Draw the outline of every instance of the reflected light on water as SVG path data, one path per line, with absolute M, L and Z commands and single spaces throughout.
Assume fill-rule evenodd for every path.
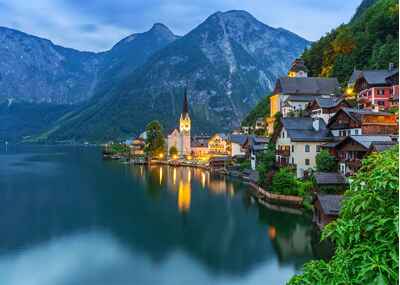
M 269 226 L 268 231 L 268 235 L 271 240 L 274 240 L 276 237 L 277 232 L 275 227 L 273 226 Z
M 204 172 L 201 172 L 201 180 L 202 188 L 205 188 L 206 182 L 206 176 Z
M 191 198 L 191 187 L 190 183 L 181 181 L 179 182 L 178 199 L 178 207 L 181 213 L 182 212 L 188 212 L 190 208 Z
M 176 184 L 177 172 L 176 168 L 173 168 L 173 184 L 175 185 Z
M 160 186 L 162 184 L 163 174 L 163 169 L 161 166 L 159 169 L 159 180 Z

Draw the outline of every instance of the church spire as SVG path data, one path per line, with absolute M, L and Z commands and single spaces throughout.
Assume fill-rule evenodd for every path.
M 187 96 L 187 89 L 185 86 L 184 93 L 184 99 L 183 106 L 182 117 L 186 117 L 189 113 L 188 101 Z

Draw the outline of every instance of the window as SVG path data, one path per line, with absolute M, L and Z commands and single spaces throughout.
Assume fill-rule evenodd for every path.
M 384 106 L 384 101 L 377 101 L 378 105 L 380 106 Z
M 294 157 L 292 157 L 292 164 L 294 164 Z
M 355 135 L 358 135 L 359 134 L 359 130 L 357 128 L 355 131 Z
M 310 146 L 309 145 L 305 145 L 305 152 L 310 152 Z
M 321 147 L 322 146 L 318 145 L 316 147 L 316 152 L 320 152 Z
M 294 152 L 294 145 L 292 145 L 291 148 L 292 152 Z
M 310 164 L 310 160 L 309 159 L 305 159 L 305 165 L 309 166 Z

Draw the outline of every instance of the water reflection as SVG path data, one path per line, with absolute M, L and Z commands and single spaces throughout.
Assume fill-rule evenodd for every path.
M 17 153 L 13 159 L 5 159 L 0 155 L 0 227 L 4 229 L 0 237 L 0 284 L 52 284 L 168 284 L 283 284 L 300 268 L 304 261 L 324 253 L 324 249 L 319 246 L 310 221 L 310 217 L 273 211 L 258 205 L 246 192 L 247 188 L 237 181 L 213 175 L 200 169 L 122 165 L 114 162 L 103 162 L 98 151 L 58 148 L 66 155 L 52 156 L 41 155 L 41 160 L 32 161 Z M 34 175 L 19 175 L 19 170 L 2 171 L 9 165 L 5 161 L 34 165 L 39 169 Z M 36 272 L 43 277 L 42 282 L 17 282 L 21 272 Z M 55 269 L 48 265 L 48 259 L 65 269 L 65 274 L 57 273 L 58 279 L 52 279 Z M 49 162 L 55 163 L 60 171 L 40 174 L 41 162 L 46 170 Z

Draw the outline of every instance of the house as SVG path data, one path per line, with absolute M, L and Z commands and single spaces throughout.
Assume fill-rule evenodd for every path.
M 176 127 L 168 136 L 167 141 L 168 153 L 171 148 L 174 147 L 178 150 L 178 156 L 183 157 L 191 155 L 191 137 L 190 133 L 191 129 L 191 120 L 189 114 L 189 108 L 186 88 L 185 90 L 182 114 L 180 116 L 179 127 L 179 131 Z
M 346 188 L 348 184 L 346 177 L 342 174 L 338 172 L 315 172 L 314 174 L 314 178 L 320 192 L 334 192 L 338 193 L 339 192 L 343 192 Z
M 238 156 L 242 156 L 246 155 L 246 150 L 244 146 L 248 138 L 248 135 L 235 134 L 231 134 L 229 137 L 229 141 L 231 146 L 231 151 L 230 155 L 233 157 Z
M 133 140 L 132 141 L 130 145 L 131 151 L 131 155 L 135 157 L 140 156 L 144 156 L 145 141 L 143 138 L 139 137 Z
M 216 133 L 209 139 L 208 144 L 208 150 L 209 154 L 214 156 L 217 155 L 230 155 L 231 151 L 230 147 L 229 138 L 226 134 L 222 133 Z
M 210 168 L 215 169 L 226 169 L 227 167 L 231 162 L 231 158 L 227 156 L 217 156 L 219 157 L 214 157 L 210 158 L 209 163 Z
M 396 97 L 398 98 L 399 92 L 399 82 L 398 78 L 399 74 L 398 69 L 393 68 L 391 64 L 388 69 L 378 70 L 363 70 L 357 72 L 357 78 L 354 84 L 354 89 L 357 94 L 357 100 L 360 108 L 369 109 L 374 109 L 382 111 L 391 109 L 394 106 L 391 104 L 398 104 L 397 102 L 393 102 Z M 356 74 L 356 71 L 352 72 Z
M 264 130 L 265 128 L 265 119 L 263 118 L 257 118 L 256 122 L 255 123 L 255 128 L 256 132 L 258 130 Z
M 320 96 L 311 101 L 307 107 L 306 111 L 309 113 L 312 118 L 322 118 L 328 125 L 329 120 L 334 116 L 339 109 L 345 107 L 349 108 L 351 107 L 349 103 L 341 97 L 324 96 Z
M 337 97 L 340 93 L 340 86 L 338 80 L 335 78 L 308 77 L 306 71 L 300 72 L 289 71 L 288 76 L 286 77 L 280 77 L 276 82 L 272 96 L 270 96 L 270 117 L 267 118 L 267 129 L 270 136 L 273 132 L 273 127 L 275 119 L 275 115 L 279 112 L 282 113 L 283 117 L 287 117 L 293 114 L 303 112 L 311 101 L 322 95 Z
M 388 142 L 384 141 L 386 142 L 372 142 L 367 152 L 367 154 L 378 152 L 382 152 L 393 147 L 398 143 L 394 141 Z M 392 139 L 393 141 L 393 138 Z
M 247 154 L 250 158 L 251 164 L 251 169 L 254 170 L 256 169 L 257 161 L 257 154 L 267 149 L 270 139 L 266 137 L 252 135 L 247 137 L 247 139 L 243 145 L 243 150 L 245 150 L 246 156 Z
M 193 136 L 191 142 L 191 155 L 195 158 L 201 159 L 204 158 L 208 158 L 208 142 L 210 138 L 209 136 Z
M 276 162 L 279 167 L 287 166 L 296 168 L 296 174 L 298 178 L 303 177 L 306 171 L 315 168 L 316 164 L 315 158 L 320 150 L 321 146 L 331 140 L 330 134 L 323 119 L 319 118 L 314 119 L 309 117 L 302 117 L 298 118 L 282 118 L 279 133 L 275 139 L 276 151 Z
M 339 169 L 342 174 L 348 176 L 353 175 L 361 166 L 361 161 L 369 151 L 371 146 L 376 145 L 376 146 L 385 144 L 389 144 L 393 143 L 391 136 L 375 135 L 351 135 L 346 137 L 342 138 L 335 142 L 324 145 L 323 147 L 329 149 L 330 153 L 334 155 L 337 159 L 339 163 Z
M 361 110 L 349 108 L 341 108 L 330 120 L 327 126 L 330 130 L 333 136 L 338 137 L 342 137 L 352 135 L 389 135 L 398 133 L 398 126 L 395 115 L 389 113 L 370 110 Z
M 298 58 L 292 63 L 291 67 L 288 72 L 288 76 L 291 77 L 308 77 L 308 69 L 305 65 L 304 60 Z
M 339 215 L 340 210 L 343 197 L 342 195 L 334 195 L 318 194 L 314 202 L 314 209 L 313 220 L 321 230 L 325 227 L 324 226 L 335 220 Z

